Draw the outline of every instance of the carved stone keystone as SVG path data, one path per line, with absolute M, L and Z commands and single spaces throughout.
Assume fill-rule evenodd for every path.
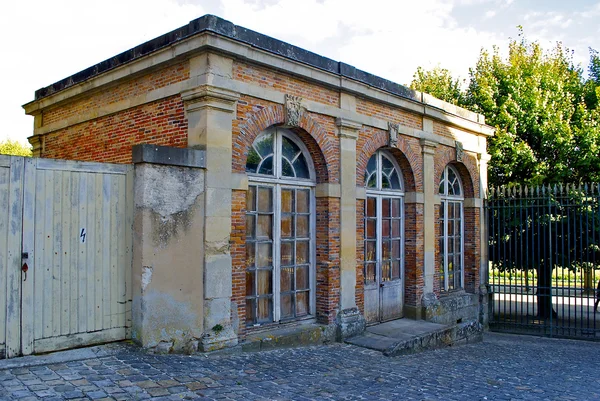
M 292 127 L 299 127 L 301 117 L 305 110 L 302 106 L 302 97 L 286 94 L 285 97 L 285 126 Z
M 397 147 L 398 143 L 399 124 L 395 123 L 388 122 L 388 146 L 393 147 Z
M 456 152 L 456 161 L 461 162 L 463 161 L 464 151 L 464 150 L 462 142 L 457 141 L 455 142 Z

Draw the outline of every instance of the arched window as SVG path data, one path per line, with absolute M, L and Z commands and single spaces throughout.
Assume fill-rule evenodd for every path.
M 315 314 L 314 288 L 315 284 L 315 261 L 314 240 L 315 236 L 314 195 L 315 177 L 314 168 L 307 149 L 290 130 L 280 128 L 271 128 L 260 134 L 253 143 L 248 153 L 246 168 L 249 179 L 249 188 L 247 193 L 246 218 L 246 322 L 249 326 L 294 319 Z
M 404 233 L 403 224 L 404 207 L 403 200 L 404 196 L 402 174 L 397 164 L 392 156 L 383 150 L 379 150 L 368 161 L 365 173 L 365 182 L 367 193 L 364 217 L 364 270 L 365 316 L 368 323 L 388 320 L 402 317 L 403 301 L 403 265 L 404 261 L 403 252 Z
M 443 171 L 440 179 L 439 188 L 439 194 L 441 198 L 440 213 L 441 232 L 440 241 L 440 249 L 442 257 L 442 263 L 440 267 L 441 289 L 446 291 L 462 288 L 464 280 L 463 221 L 463 204 L 464 198 L 462 186 L 457 170 L 452 165 L 447 165 Z

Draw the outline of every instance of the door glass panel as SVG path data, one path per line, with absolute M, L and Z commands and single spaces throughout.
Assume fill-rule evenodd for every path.
M 392 217 L 400 217 L 400 199 L 396 198 L 392 200 Z
M 250 239 L 256 238 L 255 237 L 255 223 L 256 215 L 246 215 L 246 236 Z
M 392 235 L 395 239 L 396 238 L 400 237 L 400 230 L 401 222 L 399 219 L 395 219 L 393 220 L 392 221 Z
M 254 298 L 247 298 L 246 301 L 246 317 L 247 321 L 252 322 L 256 322 L 256 299 Z
M 376 217 L 376 198 L 372 197 L 368 197 L 367 200 L 367 210 L 366 215 L 369 217 Z
M 256 295 L 255 280 L 255 271 L 253 270 L 247 270 L 246 273 L 246 294 L 249 295 Z
M 375 261 L 376 259 L 376 242 L 374 241 L 367 241 L 365 245 L 365 261 Z
M 282 215 L 281 218 L 281 234 L 282 238 L 291 238 L 293 235 L 293 219 L 292 215 Z
M 302 316 L 307 314 L 309 309 L 308 294 L 308 292 L 301 292 L 296 294 L 296 316 Z
M 382 217 L 389 217 L 390 215 L 391 207 L 390 203 L 391 203 L 389 198 L 383 198 L 382 201 Z
M 257 238 L 272 238 L 272 215 L 259 215 L 258 217 Z
M 292 190 L 286 189 L 282 189 L 281 194 L 281 211 L 285 213 L 291 213 L 293 210 L 293 202 L 294 194 Z
M 260 243 L 257 245 L 258 249 L 258 254 L 256 258 L 256 263 L 257 267 L 270 267 L 272 264 L 272 243 Z
M 391 255 L 390 254 L 390 241 L 386 240 L 383 240 L 382 243 L 382 259 L 385 260 L 389 260 Z
M 392 258 L 395 259 L 399 259 L 401 255 L 400 254 L 401 244 L 400 240 L 395 240 L 393 241 L 392 242 Z
M 280 274 L 281 278 L 280 283 L 281 289 L 280 287 L 281 292 L 288 292 L 292 290 L 292 284 L 294 267 L 282 267 L 280 270 Z
M 258 192 L 258 212 L 272 212 L 272 188 L 266 187 L 259 187 Z
M 246 196 L 246 207 L 247 211 L 255 211 L 256 209 L 256 186 L 249 186 Z
M 281 260 L 281 265 L 285 266 L 288 265 L 292 265 L 293 263 L 293 242 L 282 242 L 281 247 L 281 252 L 280 256 Z
M 392 280 L 396 280 L 400 278 L 400 262 L 398 261 L 393 261 L 392 264 Z
M 382 237 L 386 238 L 390 237 L 390 220 L 388 219 L 383 219 L 382 224 Z
M 384 262 L 382 263 L 381 276 L 382 276 L 381 279 L 382 282 L 389 281 L 391 276 L 391 269 L 390 262 Z
M 309 285 L 309 279 L 308 270 L 307 266 L 300 266 L 296 268 L 296 285 L 295 289 L 297 290 L 301 290 L 308 289 Z
M 257 295 L 267 295 L 272 293 L 272 270 L 268 269 L 258 269 L 257 282 Z
M 308 213 L 309 211 L 309 190 L 300 189 L 296 191 L 297 197 L 297 199 L 296 212 L 301 213 Z
M 292 294 L 284 294 L 286 295 L 281 295 L 281 318 L 283 319 L 287 319 L 293 317 L 293 313 Z
M 297 242 L 296 243 L 296 264 L 302 264 L 309 263 L 309 242 L 307 241 L 299 241 Z
M 309 234 L 309 216 L 307 215 L 298 215 L 297 218 L 296 228 L 297 232 L 296 231 L 296 236 L 300 238 L 307 238 Z
M 258 298 L 257 307 L 257 321 L 260 323 L 272 322 L 272 298 L 268 297 L 262 297 Z
M 248 242 L 246 246 L 246 264 L 247 268 L 250 268 L 255 267 L 255 243 L 253 242 Z
M 373 284 L 375 283 L 376 273 L 376 267 L 375 263 L 369 263 L 365 264 L 365 269 L 364 276 L 365 284 Z
M 375 239 L 376 237 L 376 219 L 368 219 L 367 222 L 367 231 L 366 238 L 369 239 Z

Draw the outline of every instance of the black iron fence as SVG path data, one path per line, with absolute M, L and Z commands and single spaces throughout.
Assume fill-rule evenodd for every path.
M 493 330 L 561 337 L 568 337 L 600 340 L 600 307 L 598 301 L 600 294 L 600 189 L 598 184 L 582 185 L 565 185 L 529 187 L 491 188 L 488 197 L 489 263 L 489 288 L 493 298 L 489 327 Z

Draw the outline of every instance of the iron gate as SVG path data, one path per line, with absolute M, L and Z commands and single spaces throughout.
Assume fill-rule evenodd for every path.
M 489 257 L 489 289 L 493 296 L 490 326 L 492 330 L 560 337 L 581 338 L 600 341 L 600 311 L 595 311 L 600 289 L 597 284 L 600 279 L 600 190 L 598 184 L 582 185 L 559 185 L 553 186 L 497 188 L 490 189 L 488 200 Z

